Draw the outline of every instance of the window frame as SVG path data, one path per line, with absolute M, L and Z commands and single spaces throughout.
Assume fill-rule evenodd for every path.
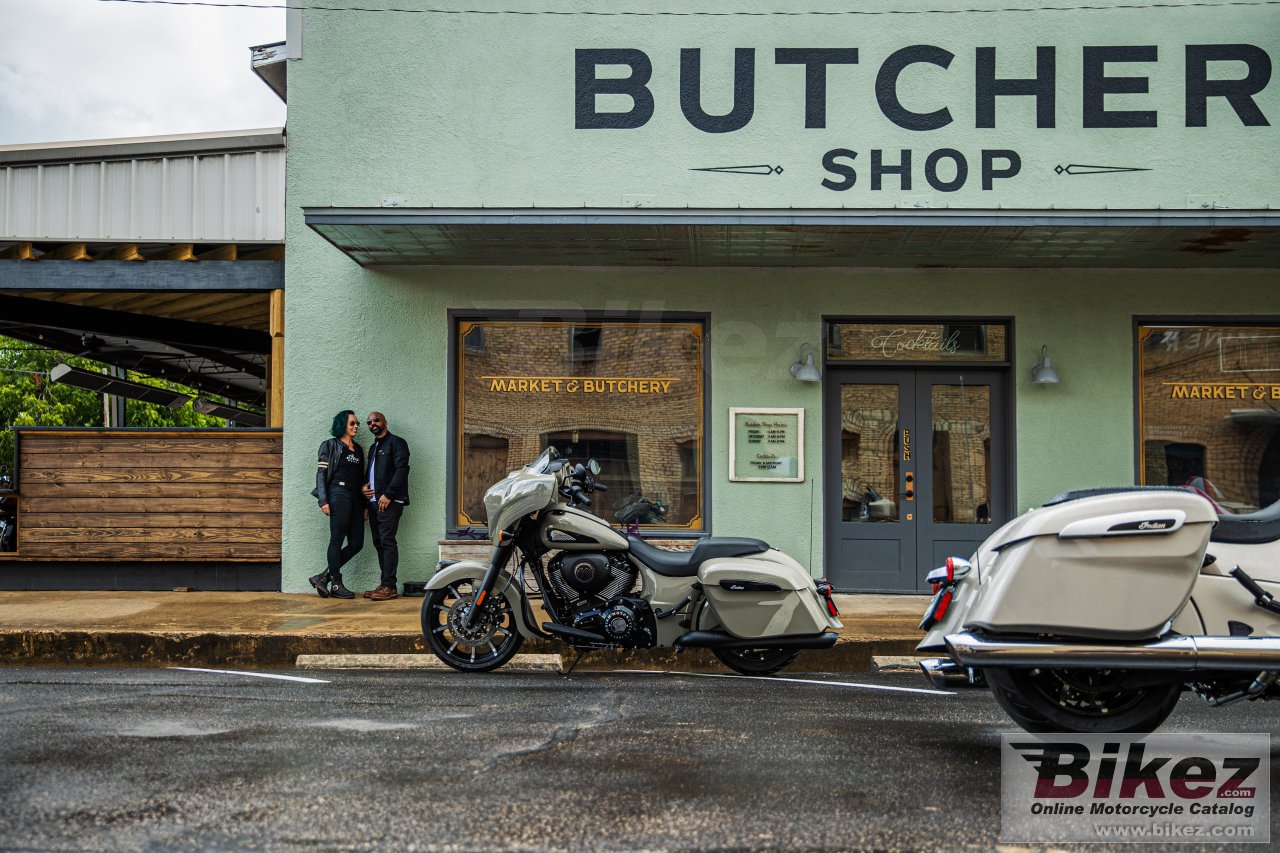
M 453 540 L 467 525 L 459 524 L 459 477 L 462 430 L 458 420 L 461 364 L 458 328 L 461 321 L 565 323 L 571 326 L 606 326 L 611 323 L 695 323 L 700 325 L 702 343 L 699 377 L 702 384 L 701 403 L 701 509 L 702 529 L 645 527 L 646 534 L 666 539 L 696 539 L 712 535 L 712 432 L 710 423 L 711 395 L 710 312 L 559 311 L 552 309 L 508 309 L 504 310 L 448 309 L 447 314 L 447 450 L 446 454 L 445 537 Z M 488 527 L 470 526 L 471 535 L 482 532 L 487 536 Z
M 972 317 L 964 315 L 874 315 L 824 314 L 821 318 L 822 327 L 821 340 L 823 366 L 883 368 L 903 367 L 990 368 L 1012 368 L 1015 356 L 1015 319 L 1013 315 L 977 315 Z M 1004 359 L 958 358 L 951 360 L 921 360 L 909 358 L 877 359 L 851 359 L 835 358 L 830 355 L 829 346 L 833 339 L 838 340 L 839 334 L 835 327 L 845 325 L 876 325 L 881 324 L 962 325 L 1003 326 L 1005 330 L 1006 350 Z

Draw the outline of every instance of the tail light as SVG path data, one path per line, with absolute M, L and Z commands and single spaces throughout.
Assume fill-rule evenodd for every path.
M 815 584 L 817 591 L 824 601 L 828 611 L 832 617 L 839 617 L 839 612 L 832 597 L 832 585 L 825 577 L 818 580 Z
M 921 630 L 928 630 L 944 618 L 953 600 L 958 581 L 966 577 L 971 570 L 971 565 L 968 560 L 956 557 L 947 557 L 944 565 L 930 572 L 925 580 L 930 583 L 932 592 L 935 596 L 928 609 L 920 625 Z
M 933 614 L 935 621 L 941 621 L 945 616 L 953 597 L 952 591 L 948 589 L 939 600 L 938 604 Z

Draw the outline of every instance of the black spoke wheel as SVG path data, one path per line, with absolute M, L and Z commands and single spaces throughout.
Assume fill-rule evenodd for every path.
M 478 581 L 464 579 L 437 590 L 430 590 L 423 604 L 421 620 L 423 633 L 429 647 L 438 658 L 452 668 L 466 672 L 480 672 L 492 670 L 508 662 L 516 653 L 522 642 L 510 603 L 504 595 L 495 593 L 488 596 L 471 627 L 466 627 L 463 620 L 473 607 Z
M 1181 682 L 1135 686 L 1127 682 L 1127 672 L 1120 670 L 1053 669 L 1006 669 L 988 668 L 985 672 L 995 699 L 1018 725 L 1030 732 L 1061 731 L 1080 733 L 1144 733 L 1154 731 L 1169 715 L 1177 704 L 1181 691 Z
M 758 676 L 772 674 L 791 664 L 799 655 L 798 650 L 772 648 L 735 649 L 713 649 L 715 656 L 729 668 L 741 674 Z

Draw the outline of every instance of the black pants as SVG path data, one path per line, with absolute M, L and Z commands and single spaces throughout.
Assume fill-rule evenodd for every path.
M 350 492 L 342 488 L 334 488 L 330 494 L 330 538 L 327 553 L 327 574 L 332 581 L 341 581 L 341 567 L 363 548 L 364 541 L 363 515 L 365 503 L 363 496 L 357 492 Z M 344 538 L 347 544 L 343 547 Z
M 381 577 L 380 586 L 395 589 L 397 585 L 398 555 L 397 532 L 404 509 L 403 505 L 392 501 L 385 510 L 379 511 L 376 504 L 369 504 L 369 524 L 371 540 L 378 554 Z

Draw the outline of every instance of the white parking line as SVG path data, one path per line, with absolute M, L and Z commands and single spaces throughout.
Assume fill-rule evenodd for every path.
M 168 669 L 196 672 L 242 676 L 296 682 L 318 684 L 331 683 L 327 680 L 314 678 L 267 673 L 243 671 L 239 671 L 185 667 L 168 667 Z
M 685 676 L 719 678 L 761 680 L 775 682 L 784 682 L 867 689 L 873 690 L 943 696 L 956 696 L 956 692 L 919 688 L 899 687 L 862 683 L 819 680 L 772 676 L 750 676 L 715 673 L 679 672 L 660 670 L 613 670 L 614 673 L 647 674 L 664 674 Z

